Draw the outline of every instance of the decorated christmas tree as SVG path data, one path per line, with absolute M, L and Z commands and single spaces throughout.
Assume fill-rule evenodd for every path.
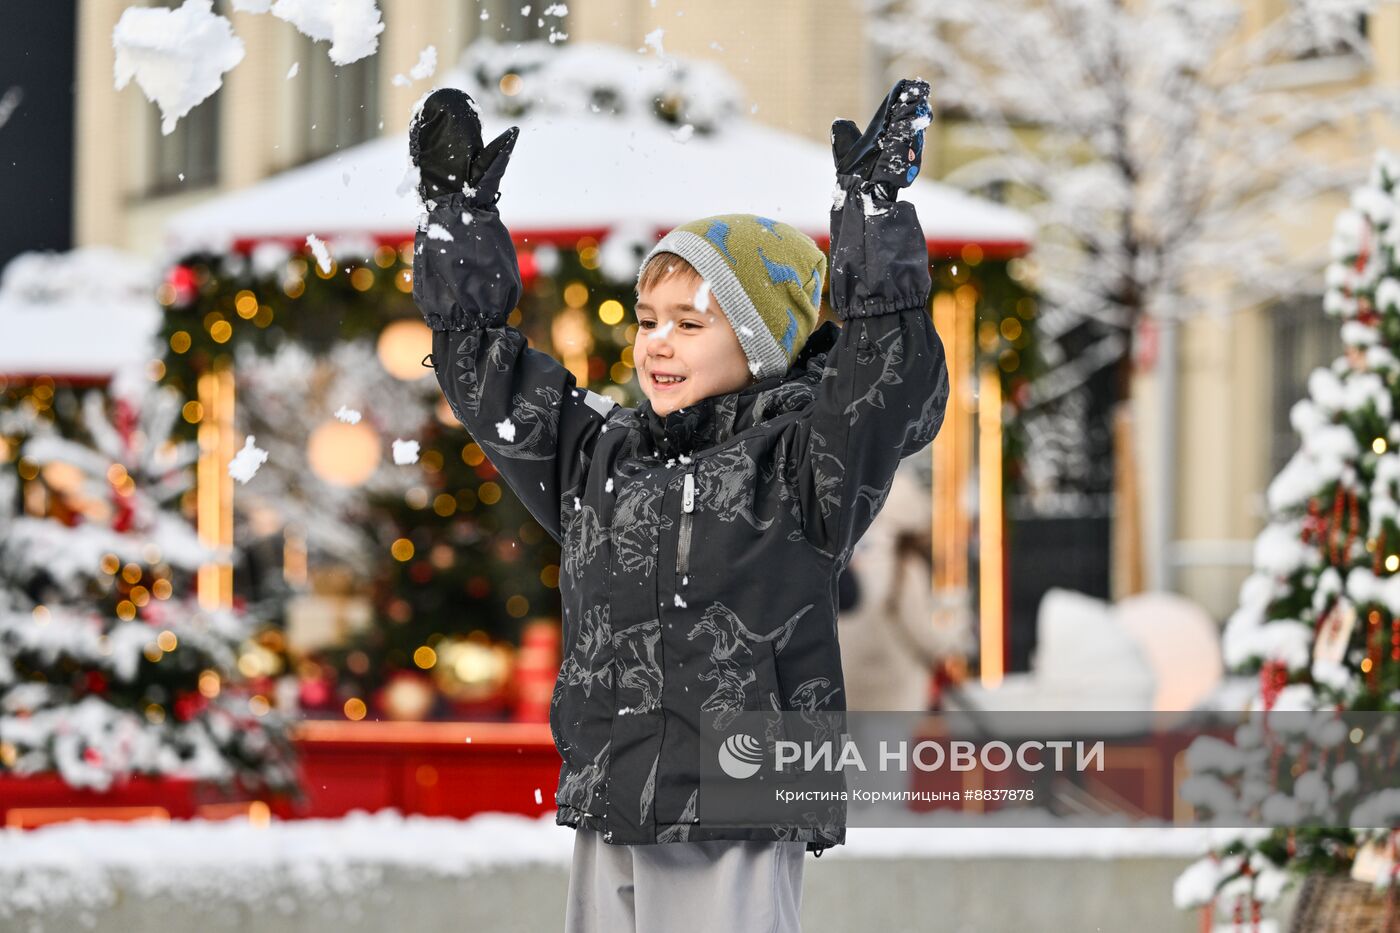
M 1268 487 L 1269 522 L 1256 541 L 1255 564 L 1224 634 L 1224 660 L 1237 672 L 1259 678 L 1249 705 L 1250 719 L 1235 732 L 1233 743 L 1203 738 L 1188 753 L 1192 774 L 1182 794 L 1222 825 L 1254 825 L 1303 827 L 1225 832 L 1216 849 L 1186 872 L 1177 883 L 1178 905 L 1220 907 L 1237 922 L 1258 923 L 1261 905 L 1277 898 L 1288 880 L 1284 868 L 1331 873 L 1361 863 L 1354 876 L 1394 890 L 1397 868 L 1395 827 L 1400 825 L 1400 791 L 1393 789 L 1397 765 L 1393 753 L 1369 753 L 1363 744 L 1359 761 L 1343 761 L 1344 742 L 1361 740 L 1341 725 L 1340 713 L 1400 711 L 1400 379 L 1400 160 L 1384 152 L 1335 224 L 1323 311 L 1339 320 L 1345 354 L 1309 376 L 1308 397 L 1295 403 L 1290 416 L 1302 446 Z M 1327 828 L 1332 813 L 1350 813 L 1343 827 Z M 1281 721 L 1311 724 L 1304 730 L 1278 728 Z M 1298 768 L 1279 767 L 1280 761 L 1300 762 Z
M 192 779 L 243 793 L 296 792 L 295 764 L 282 722 L 269 698 L 244 689 L 238 667 L 239 649 L 254 620 L 232 610 L 200 603 L 193 583 L 201 568 L 229 557 L 207 549 L 177 506 L 191 486 L 198 447 L 168 440 L 182 409 L 178 393 L 156 388 L 144 373 L 127 370 L 114 377 L 109 394 L 93 389 L 81 398 L 80 432 L 65 435 L 36 421 L 18 444 L 18 459 L 0 471 L 0 701 L 0 774 L 58 774 L 71 786 L 104 790 L 135 774 Z

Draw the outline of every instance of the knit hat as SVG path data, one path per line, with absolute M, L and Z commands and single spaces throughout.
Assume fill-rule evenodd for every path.
M 641 263 L 637 281 L 658 252 L 674 253 L 688 262 L 706 281 L 735 332 L 756 379 L 785 374 L 817 324 L 827 257 L 812 239 L 786 223 L 750 214 L 723 214 L 694 221 L 674 228 L 654 246 Z

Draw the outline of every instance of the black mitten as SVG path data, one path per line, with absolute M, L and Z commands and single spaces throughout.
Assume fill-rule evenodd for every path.
M 920 170 L 924 141 L 924 131 L 930 122 L 929 84 L 921 79 L 900 79 L 889 93 L 863 133 L 850 120 L 836 120 L 832 126 L 831 140 L 838 179 L 844 189 L 858 185 L 880 201 L 894 201 L 897 189 L 911 185 Z
M 851 121 L 837 120 L 832 127 L 832 145 L 841 197 L 833 198 L 829 269 L 831 305 L 842 320 L 884 314 L 926 305 L 932 287 L 927 246 L 913 203 L 895 201 L 899 189 L 911 185 L 921 166 L 924 131 L 930 120 L 929 85 L 920 79 L 903 79 L 889 93 L 862 135 Z
M 470 189 L 475 193 L 471 201 L 480 204 L 494 204 L 499 198 L 499 186 L 519 133 L 519 127 L 510 127 L 488 145 L 483 145 L 482 128 L 477 104 L 464 92 L 454 88 L 441 88 L 431 94 L 413 119 L 410 130 L 410 155 L 420 174 L 419 194 L 426 201 Z

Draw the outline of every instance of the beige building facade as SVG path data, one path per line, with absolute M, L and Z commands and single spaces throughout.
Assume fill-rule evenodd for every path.
M 429 43 L 439 50 L 439 73 L 456 62 L 463 48 L 483 33 L 508 40 L 544 37 L 535 16 L 519 17 L 520 0 L 381 0 L 385 28 L 377 55 L 336 72 L 325 53 L 326 44 L 307 41 L 291 25 L 270 16 L 231 12 L 228 0 L 217 3 L 246 45 L 246 59 L 225 77 L 224 89 L 194 110 L 172 137 L 160 137 L 157 111 L 135 86 L 114 90 L 112 28 L 131 0 L 83 0 L 79 3 L 75 233 L 79 245 L 109 245 L 147 256 L 160 255 L 163 223 L 179 210 L 378 135 L 405 132 L 411 105 L 432 82 L 395 87 L 393 76 L 407 73 Z M 1264 490 L 1296 442 L 1289 436 L 1287 413 L 1310 367 L 1328 362 L 1336 347 L 1335 325 L 1322 316 L 1319 299 L 1332 222 L 1343 201 L 1299 205 L 1300 223 L 1288 234 L 1298 262 L 1315 269 L 1316 291 L 1286 306 L 1245 307 L 1227 292 L 1202 296 L 1203 314 L 1179 328 L 1175 406 L 1163 406 L 1161 368 L 1143 370 L 1135 386 L 1134 425 L 1141 490 L 1156 489 L 1165 463 L 1174 464 L 1175 507 L 1167 516 L 1150 495 L 1144 496 L 1145 564 L 1170 567 L 1166 582 L 1222 619 L 1230 613 L 1251 563 L 1254 536 L 1264 524 Z M 650 32 L 663 28 L 666 52 L 721 63 L 743 86 L 760 122 L 824 141 L 833 115 L 863 120 L 891 78 L 864 37 L 860 0 L 712 0 L 684 5 L 646 0 L 573 0 L 561 27 L 570 42 L 597 41 L 640 50 Z M 1293 73 L 1301 91 L 1324 94 L 1340 87 L 1400 80 L 1400 6 L 1382 5 L 1370 19 L 1371 60 L 1321 60 Z M 1366 133 L 1345 126 L 1316 140 L 1321 152 L 1353 153 Z M 1256 29 L 1284 11 L 1289 0 L 1249 0 L 1249 19 Z M 1175 410 L 1177 448 L 1162 450 L 1161 412 Z M 1394 126 L 1369 126 L 1375 138 L 1400 146 Z M 1152 540 L 1169 540 L 1166 555 L 1153 554 Z M 933 159 L 948 147 L 930 146 Z
M 1326 197 L 1298 205 L 1295 221 L 1282 232 L 1297 270 L 1307 271 L 1303 292 L 1292 298 L 1265 306 L 1248 306 L 1227 290 L 1201 295 L 1202 313 L 1180 327 L 1177 361 L 1176 450 L 1163 451 L 1159 442 L 1163 406 L 1161 372 L 1146 371 L 1137 379 L 1135 421 L 1143 490 L 1155 489 L 1155 474 L 1169 456 L 1175 463 L 1175 514 L 1166 517 L 1148 500 L 1143 518 L 1152 541 L 1154 524 L 1167 520 L 1169 587 L 1191 597 L 1223 621 L 1237 606 L 1240 585 L 1253 567 L 1254 538 L 1267 521 L 1266 490 L 1278 470 L 1300 445 L 1287 420 L 1291 406 L 1306 395 L 1306 376 L 1314 368 L 1329 364 L 1341 352 L 1340 323 L 1322 313 L 1324 273 L 1334 221 L 1347 202 L 1345 197 Z M 1383 3 L 1368 17 L 1369 61 L 1354 55 L 1313 58 L 1281 70 L 1279 87 L 1307 94 L 1330 95 L 1359 87 L 1395 86 L 1400 77 L 1400 8 Z M 1400 152 L 1400 127 L 1379 119 L 1362 124 L 1345 122 L 1308 140 L 1320 159 L 1369 160 L 1378 146 Z M 1249 6 L 1254 28 L 1285 11 L 1288 0 L 1259 0 Z
M 122 12 L 136 0 L 79 0 L 75 234 L 77 245 L 109 245 L 147 256 L 159 255 L 164 221 L 175 212 L 374 136 L 406 132 L 412 105 L 432 84 L 432 79 L 398 87 L 393 76 L 408 73 L 428 44 L 438 51 L 438 75 L 456 63 L 464 47 L 483 34 L 504 42 L 547 37 L 558 16 L 539 24 L 546 0 L 524 16 L 519 11 L 527 0 L 380 0 L 384 25 L 378 54 L 339 70 L 326 57 L 327 43 L 311 43 L 286 22 L 268 15 L 233 12 L 229 0 L 218 0 L 215 10 L 230 18 L 247 51 L 244 60 L 225 76 L 222 90 L 190 112 L 171 137 L 160 137 L 158 112 L 133 83 L 121 91 L 114 90 L 112 32 Z M 858 0 L 765 0 L 761 3 L 724 0 L 680 4 L 642 0 L 575 0 L 554 27 L 566 34 L 565 42 L 600 42 L 647 51 L 645 36 L 661 28 L 665 53 L 713 61 L 727 69 L 745 90 L 757 121 L 824 141 L 834 114 L 857 118 L 871 109 L 882 90 L 862 35 Z

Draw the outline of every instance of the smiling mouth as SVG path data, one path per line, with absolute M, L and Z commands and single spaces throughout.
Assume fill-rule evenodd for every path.
M 651 377 L 651 383 L 653 387 L 659 390 L 667 390 L 676 388 L 681 385 L 686 381 L 687 377 L 681 377 L 678 379 L 669 379 L 665 381 L 661 381 L 654 373 Z

